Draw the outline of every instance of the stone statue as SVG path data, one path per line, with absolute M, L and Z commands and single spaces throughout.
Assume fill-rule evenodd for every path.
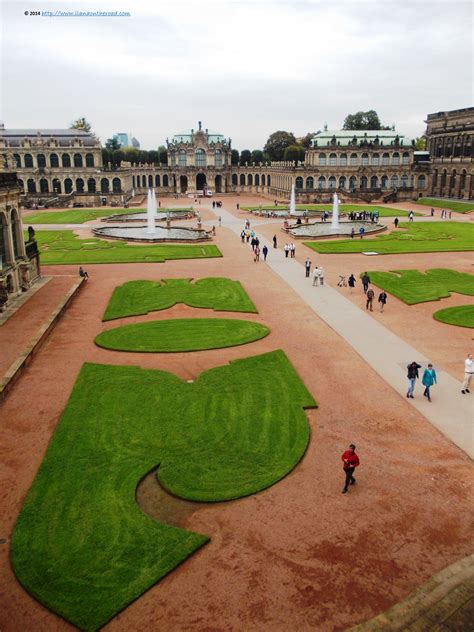
M 33 227 L 32 226 L 28 226 L 28 241 L 34 241 L 35 239 L 35 231 Z

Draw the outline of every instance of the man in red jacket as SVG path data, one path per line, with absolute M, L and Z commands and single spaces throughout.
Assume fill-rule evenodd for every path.
M 343 468 L 346 476 L 345 483 L 342 493 L 347 493 L 349 485 L 352 485 L 356 483 L 356 479 L 352 476 L 356 467 L 360 464 L 359 458 L 355 452 L 356 447 L 354 444 L 350 444 L 349 449 L 344 452 L 341 457 L 343 464 Z

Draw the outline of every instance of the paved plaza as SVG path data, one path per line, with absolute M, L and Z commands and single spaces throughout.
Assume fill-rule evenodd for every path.
M 360 254 L 320 255 L 296 241 L 296 259 L 285 259 L 282 247 L 287 239 L 280 220 L 257 218 L 237 209 L 236 205 L 260 205 L 263 198 L 222 196 L 223 208 L 213 210 L 209 199 L 198 206 L 205 228 L 216 227 L 215 242 L 224 256 L 220 259 L 175 260 L 159 263 L 87 265 L 89 278 L 0 405 L 1 498 L 0 527 L 0 628 L 1 632 L 73 630 L 71 626 L 29 596 L 15 578 L 9 562 L 9 542 L 17 517 L 83 363 L 117 364 L 170 371 L 185 380 L 195 380 L 203 371 L 242 358 L 282 348 L 319 406 L 306 412 L 311 428 L 311 442 L 300 464 L 280 482 L 261 493 L 231 502 L 205 504 L 163 499 L 157 486 L 145 478 L 136 495 L 144 513 L 194 531 L 209 534 L 211 541 L 107 624 L 105 630 L 232 630 L 239 631 L 344 630 L 367 621 L 399 603 L 437 573 L 472 554 L 472 476 L 474 395 L 460 394 L 464 359 L 472 347 L 472 330 L 437 323 L 430 315 L 443 306 L 472 304 L 472 297 L 455 295 L 441 301 L 409 306 L 390 295 L 385 313 L 367 313 L 361 283 L 350 293 L 348 287 L 337 287 L 338 275 L 374 270 L 449 268 L 472 273 L 470 253 L 409 254 L 368 257 Z M 113 352 L 94 345 L 94 337 L 111 326 L 101 320 L 115 286 L 134 279 L 199 278 L 219 275 L 240 281 L 259 311 L 251 319 L 270 328 L 270 335 L 248 345 L 190 353 L 154 354 Z M 42 275 L 52 278 L 0 328 L 0 344 L 10 353 L 0 366 L 3 370 L 27 342 L 14 334 L 27 321 L 32 336 L 41 323 L 30 315 L 33 306 L 47 318 L 70 288 L 78 266 L 48 266 Z M 407 362 L 434 363 L 439 379 L 430 404 L 422 396 L 422 384 L 417 384 L 414 401 L 405 399 Z M 123 319 L 126 324 L 187 317 L 220 318 L 229 314 L 175 304 L 171 309 Z M 361 460 L 357 484 L 344 496 L 340 454 L 353 441 Z M 266 262 L 254 262 L 250 247 L 238 237 L 247 219 L 270 251 Z M 313 287 L 302 266 L 306 256 L 325 268 L 325 287 Z M 95 222 L 73 227 L 81 238 L 89 237 Z M 430 221 L 429 209 L 415 208 L 425 215 L 415 221 Z M 456 221 L 471 222 L 470 216 L 455 216 Z M 271 245 L 274 233 L 279 241 L 277 250 Z M 384 218 L 390 229 L 393 218 Z

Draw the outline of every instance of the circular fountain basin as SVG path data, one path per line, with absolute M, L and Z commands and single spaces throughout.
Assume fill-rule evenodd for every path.
M 102 222 L 143 222 L 147 222 L 147 212 L 139 212 L 141 213 L 119 214 L 102 218 Z M 160 221 L 166 220 L 169 216 L 169 220 L 184 219 L 188 219 L 194 217 L 194 213 L 191 211 L 173 211 L 168 214 L 165 212 L 159 212 L 155 214 L 155 220 Z
M 365 230 L 364 235 L 379 233 L 387 229 L 387 227 L 381 224 L 376 224 L 369 221 L 357 221 L 345 222 L 341 221 L 338 227 L 333 229 L 330 223 L 323 222 L 295 225 L 289 227 L 287 232 L 296 238 L 332 238 L 341 236 L 345 237 L 350 236 L 353 228 L 355 232 L 355 237 L 359 237 L 359 231 L 362 226 Z
M 193 242 L 206 241 L 211 239 L 210 235 L 204 230 L 184 227 L 181 228 L 156 226 L 154 232 L 150 232 L 146 225 L 141 227 L 111 227 L 97 228 L 93 229 L 94 234 L 100 237 L 111 239 L 116 239 L 133 242 L 137 241 L 149 243 L 166 242 Z

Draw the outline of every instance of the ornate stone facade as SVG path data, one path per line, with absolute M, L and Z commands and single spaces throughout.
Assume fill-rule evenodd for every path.
M 450 111 L 429 114 L 426 121 L 427 125 L 426 135 L 427 139 L 427 148 L 430 152 L 432 164 L 429 191 L 431 195 L 442 197 L 450 197 L 472 199 L 474 194 L 474 107 Z
M 28 288 L 39 275 L 39 255 L 36 241 L 32 239 L 25 243 L 23 236 L 23 228 L 20 209 L 20 197 L 21 191 L 16 174 L 4 155 L 0 155 L 0 310 L 8 295 L 14 295 Z

